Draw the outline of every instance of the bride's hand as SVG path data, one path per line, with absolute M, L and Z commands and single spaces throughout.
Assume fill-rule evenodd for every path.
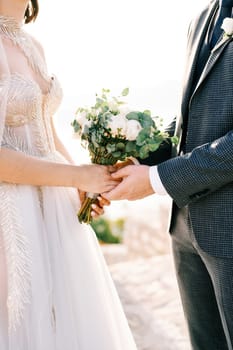
M 100 216 L 104 214 L 104 206 L 108 206 L 110 205 L 110 201 L 100 195 L 100 196 L 97 197 L 97 200 L 98 202 L 94 204 L 92 204 L 92 209 L 91 216 L 95 219 Z
M 104 214 L 104 208 L 105 206 L 109 206 L 111 204 L 110 201 L 100 195 L 97 198 L 96 203 L 92 205 L 92 209 L 91 216 L 94 218 L 96 218 Z M 86 192 L 82 191 L 78 189 L 78 192 L 81 204 L 82 204 L 86 197 Z
M 100 193 L 107 192 L 113 189 L 119 182 L 119 180 L 116 180 L 111 177 L 111 173 L 117 170 L 114 167 L 110 166 L 106 166 L 94 164 L 90 165 L 82 165 L 78 167 L 79 172 L 78 175 L 77 179 L 78 183 L 76 187 L 77 187 L 81 190 L 87 192 L 96 193 Z

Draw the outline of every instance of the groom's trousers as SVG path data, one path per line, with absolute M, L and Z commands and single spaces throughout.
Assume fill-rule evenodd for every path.
M 187 207 L 173 211 L 173 223 L 171 232 L 173 253 L 178 283 L 185 316 L 187 321 L 190 338 L 193 350 L 233 350 L 233 344 L 233 259 L 219 258 L 211 256 L 204 252 L 198 245 L 192 230 L 188 211 Z

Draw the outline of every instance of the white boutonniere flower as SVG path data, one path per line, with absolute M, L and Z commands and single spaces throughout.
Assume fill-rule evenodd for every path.
M 233 18 L 228 18 L 228 17 L 224 19 L 221 27 L 224 31 L 224 36 L 231 37 L 233 36 Z

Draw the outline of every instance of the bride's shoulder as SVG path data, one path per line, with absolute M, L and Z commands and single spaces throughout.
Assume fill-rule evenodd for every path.
M 8 40 L 4 40 L 7 39 L 3 36 L 5 35 L 0 34 L 0 81 L 1 89 L 3 84 L 7 79 L 4 79 L 9 77 L 9 67 L 8 62 L 9 48 L 9 44 Z M 0 88 L 0 92 L 1 94 L 1 90 Z
M 5 48 L 13 47 L 14 45 L 11 39 L 2 33 L 0 33 L 0 44 Z
M 33 43 L 40 53 L 45 60 L 45 55 L 43 46 L 42 45 L 37 38 L 36 39 L 33 35 L 29 34 L 28 34 L 30 37 Z

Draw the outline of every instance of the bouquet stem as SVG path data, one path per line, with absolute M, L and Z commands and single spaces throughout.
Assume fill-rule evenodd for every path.
M 92 204 L 93 204 L 97 203 L 97 199 L 98 195 L 99 194 L 87 193 L 84 202 L 83 202 L 79 211 L 77 215 L 80 223 L 83 223 L 90 224 L 92 220 L 91 211 L 92 213 Z

